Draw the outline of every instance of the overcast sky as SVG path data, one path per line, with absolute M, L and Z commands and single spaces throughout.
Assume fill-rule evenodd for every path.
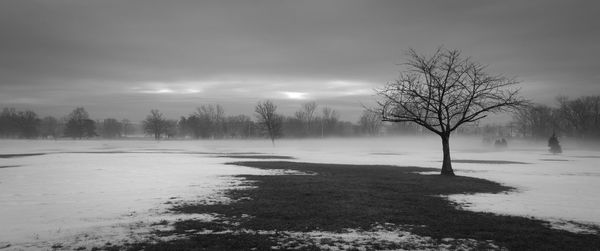
M 406 49 L 413 48 L 426 54 L 441 46 L 462 50 L 463 54 L 489 66 L 490 72 L 517 77 L 521 82 L 523 94 L 537 102 L 551 104 L 556 96 L 600 95 L 600 1 L 378 1 L 280 0 L 266 1 L 248 0 L 232 1 L 64 0 L 16 1 L 0 0 L 0 106 L 34 110 L 41 115 L 64 116 L 77 106 L 84 106 L 93 118 L 113 117 L 140 120 L 152 109 L 159 109 L 172 118 L 190 114 L 198 105 L 216 103 L 223 105 L 227 114 L 251 114 L 258 100 L 273 99 L 283 113 L 291 114 L 303 102 L 313 100 L 339 110 L 345 120 L 355 120 L 362 109 L 361 103 L 367 104 L 373 100 L 373 89 L 397 78 Z

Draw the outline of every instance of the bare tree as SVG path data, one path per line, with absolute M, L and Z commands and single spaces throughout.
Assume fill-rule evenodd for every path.
M 144 130 L 147 134 L 153 135 L 156 140 L 160 140 L 160 139 L 162 135 L 167 133 L 168 125 L 167 120 L 163 118 L 163 114 L 158 111 L 160 110 L 152 109 L 150 113 L 147 117 L 143 122 L 143 126 Z
M 298 120 L 302 122 L 304 127 L 306 137 L 307 136 L 308 136 L 312 133 L 313 125 L 315 118 L 315 113 L 317 106 L 318 106 L 316 102 L 313 101 L 311 102 L 304 103 L 299 111 L 296 111 L 295 116 Z
M 265 101 L 259 102 L 255 108 L 255 113 L 256 111 L 259 124 L 266 132 L 274 145 L 275 138 L 280 136 L 281 132 L 282 124 L 282 117 L 276 113 L 277 106 L 269 100 Z
M 208 137 L 217 138 L 222 138 L 224 133 L 223 123 L 224 124 L 225 115 L 223 107 L 217 104 L 218 105 L 203 105 L 197 108 L 196 114 L 192 114 L 197 118 L 193 118 L 190 122 L 194 123 L 192 130 L 204 138 Z
M 574 100 L 570 100 L 565 97 L 559 97 L 558 101 L 560 105 L 559 112 L 560 116 L 564 122 L 565 127 L 570 127 L 574 136 L 579 137 L 596 137 L 600 136 L 600 96 L 583 96 L 585 97 L 580 97 Z
M 101 126 L 100 135 L 104 138 L 119 138 L 123 135 L 121 134 L 123 127 L 122 123 L 117 120 L 113 118 L 108 118 L 101 121 L 103 122 L 97 123 Z
M 124 119 L 121 121 L 122 129 L 122 135 L 125 137 L 130 134 L 131 134 L 133 130 L 133 126 L 130 120 L 126 119 Z
M 328 107 L 324 107 L 322 110 L 321 129 L 321 137 L 324 137 L 325 134 L 329 135 L 333 133 L 336 127 L 339 120 L 339 115 L 337 111 L 333 109 Z
M 514 113 L 513 120 L 524 137 L 528 137 L 536 139 L 541 139 L 545 138 L 557 129 L 559 129 L 557 111 L 549 106 L 543 105 L 529 105 L 521 109 L 520 109 Z
M 225 125 L 226 132 L 229 137 L 236 138 L 234 137 L 242 138 L 246 138 L 250 137 L 253 133 L 255 125 L 251 118 L 245 115 L 239 115 L 235 116 L 230 116 L 226 117 L 225 121 Z
M 38 129 L 41 122 L 36 113 L 32 111 L 28 110 L 26 111 L 22 111 L 17 113 L 16 121 L 19 129 L 20 133 L 19 137 L 24 138 L 32 139 L 38 137 L 39 133 Z
M 89 118 L 89 115 L 86 110 L 82 107 L 78 107 L 72 111 L 68 116 L 66 125 L 64 131 L 65 136 L 70 137 L 74 139 L 77 138 L 81 139 L 83 137 L 92 137 L 96 136 L 96 129 L 95 122 Z
M 488 74 L 484 65 L 474 62 L 469 58 L 464 58 L 458 50 L 450 50 L 439 48 L 430 56 L 419 54 L 412 49 L 408 51 L 408 61 L 404 64 L 406 68 L 395 82 L 388 83 L 383 89 L 378 90 L 378 109 L 384 121 L 397 122 L 413 122 L 441 136 L 443 152 L 442 175 L 454 175 L 451 163 L 449 140 L 451 133 L 463 124 L 477 121 L 487 116 L 488 113 L 501 111 L 522 106 L 528 101 L 518 96 L 519 90 L 514 88 L 518 81 L 499 75 Z
M 45 138 L 50 137 L 54 139 L 56 139 L 59 135 L 59 122 L 56 118 L 51 116 L 47 116 L 42 119 L 40 126 L 41 136 Z
M 364 110 L 358 122 L 361 132 L 365 134 L 373 136 L 379 134 L 382 124 L 382 119 L 379 113 L 367 110 Z

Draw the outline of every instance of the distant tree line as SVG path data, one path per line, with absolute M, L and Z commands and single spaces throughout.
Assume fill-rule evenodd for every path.
M 82 107 L 77 107 L 73 111 L 63 118 L 57 118 L 52 116 L 48 116 L 41 118 L 34 112 L 30 110 L 18 111 L 14 108 L 4 108 L 0 114 L 0 138 L 26 139 L 47 138 L 59 138 L 63 137 L 68 138 L 78 139 L 98 137 L 107 138 L 119 138 L 133 132 L 133 125 L 129 120 L 125 119 L 121 121 L 113 118 L 109 118 L 102 120 L 92 120 L 86 110 Z
M 0 136 L 4 138 L 37 138 L 40 134 L 39 130 L 42 121 L 35 112 L 29 110 L 23 111 L 17 111 L 13 108 L 4 108 L 0 116 Z
M 162 113 L 157 110 L 152 110 L 143 123 L 144 131 L 149 135 L 153 135 L 155 139 L 166 138 L 219 139 L 226 139 L 237 138 L 241 139 L 263 137 L 269 138 L 273 141 L 278 137 L 295 138 L 338 137 L 368 135 L 377 135 L 382 132 L 383 124 L 376 114 L 364 111 L 358 123 L 354 123 L 340 120 L 339 111 L 326 106 L 321 108 L 315 101 L 302 104 L 298 110 L 289 116 L 277 113 L 277 105 L 270 100 L 260 101 L 256 106 L 253 117 L 246 115 L 226 115 L 223 107 L 217 104 L 202 105 L 189 115 L 180 117 L 177 121 L 165 119 Z
M 316 138 L 388 135 L 393 134 L 414 134 L 418 133 L 417 127 L 409 124 L 387 124 L 381 121 L 380 115 L 366 110 L 362 112 L 357 122 L 341 121 L 339 111 L 327 106 L 321 106 L 313 101 L 302 104 L 296 111 L 289 115 L 281 114 L 276 111 L 277 105 L 271 101 L 265 100 L 256 104 L 255 113 L 250 115 L 227 115 L 223 107 L 217 104 L 209 104 L 201 105 L 194 111 L 186 116 L 182 116 L 178 119 L 167 119 L 158 109 L 153 109 L 141 123 L 134 123 L 127 119 L 120 120 L 115 118 L 93 119 L 84 107 L 77 107 L 68 114 L 59 118 L 51 116 L 40 117 L 32 110 L 19 111 L 14 108 L 4 108 L 0 116 L 0 138 L 23 139 L 56 139 L 60 138 L 83 139 L 95 138 L 116 139 L 142 133 L 156 139 L 175 138 L 202 139 L 231 139 L 268 138 L 274 140 L 278 138 Z M 264 118 L 262 112 L 267 112 Z
M 522 136 L 527 138 L 542 139 L 546 139 L 555 132 L 563 136 L 587 139 L 600 139 L 600 96 L 586 96 L 575 99 L 570 99 L 562 96 L 557 98 L 558 106 L 554 107 L 538 104 L 531 105 L 526 108 L 521 110 L 514 115 L 513 124 L 517 132 Z

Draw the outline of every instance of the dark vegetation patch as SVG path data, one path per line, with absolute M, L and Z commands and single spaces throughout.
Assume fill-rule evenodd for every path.
M 222 155 L 217 157 L 224 158 L 234 158 L 253 159 L 296 159 L 294 158 L 289 156 L 271 155 Z
M 48 153 L 24 153 L 22 154 L 0 154 L 0 158 L 9 158 L 26 157 L 33 156 L 44 155 Z
M 530 164 L 530 163 L 514 161 L 510 161 L 494 160 L 478 160 L 462 159 L 458 159 L 456 160 L 452 160 L 453 163 L 462 163 L 481 164 Z
M 232 164 L 264 169 L 280 169 L 316 173 L 317 175 L 242 176 L 258 187 L 247 190 L 230 190 L 227 195 L 236 201 L 230 204 L 178 204 L 171 209 L 178 213 L 218 213 L 223 219 L 212 222 L 192 221 L 182 221 L 175 224 L 175 230 L 164 234 L 181 234 L 189 236 L 183 239 L 154 243 L 139 243 L 123 248 L 133 250 L 252 250 L 267 250 L 276 244 L 276 236 L 269 234 L 259 234 L 242 230 L 307 231 L 325 231 L 340 232 L 347 228 L 369 230 L 376 224 L 389 223 L 398 226 L 410 226 L 410 232 L 424 236 L 429 236 L 438 241 L 444 238 L 471 239 L 483 242 L 491 240 L 498 245 L 513 250 L 600 250 L 600 236 L 592 234 L 577 234 L 549 228 L 546 222 L 531 218 L 498 215 L 460 210 L 459 206 L 439 196 L 462 193 L 494 193 L 510 191 L 511 188 L 487 180 L 465 177 L 445 177 L 437 175 L 419 175 L 414 172 L 433 171 L 438 169 L 373 165 L 342 165 L 284 162 L 263 162 L 256 161 L 231 163 Z M 234 230 L 226 233 L 192 234 L 206 230 L 219 231 Z M 305 246 L 300 250 L 316 250 L 316 246 Z
M 196 235 L 190 235 L 189 238 L 165 242 L 158 242 L 150 244 L 139 243 L 127 244 L 123 246 L 105 246 L 98 250 L 118 251 L 123 250 L 136 250 L 154 251 L 177 250 L 212 250 L 216 251 L 233 250 L 271 250 L 271 247 L 278 245 L 277 241 L 278 235 L 274 234 L 244 233 L 244 232 L 239 233 L 225 234 L 219 233 Z M 313 246 L 298 250 L 320 250 Z
M 4 166 L 0 166 L 0 170 L 2 168 L 7 168 L 20 167 L 20 165 L 6 165 Z

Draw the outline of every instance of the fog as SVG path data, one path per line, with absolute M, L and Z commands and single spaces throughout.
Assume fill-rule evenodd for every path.
M 169 204 L 187 201 L 199 201 L 212 202 L 226 200 L 221 194 L 227 189 L 238 186 L 247 187 L 243 180 L 230 175 L 243 174 L 277 175 L 273 172 L 223 164 L 232 161 L 244 160 L 245 156 L 275 155 L 292 157 L 291 161 L 350 164 L 377 164 L 441 168 L 442 155 L 440 139 L 434 136 L 367 138 L 277 140 L 274 147 L 269 140 L 211 140 L 195 141 L 107 140 L 74 141 L 70 140 L 4 140 L 0 141 L 0 211 L 0 235 L 4 245 L 10 244 L 12 248 L 46 248 L 57 242 L 74 247 L 116 241 L 141 239 L 152 229 L 152 223 L 164 220 L 172 221 L 183 216 L 166 213 Z M 514 187 L 515 191 L 499 194 L 448 195 L 449 200 L 460 202 L 466 210 L 485 211 L 503 214 L 530 216 L 550 221 L 558 225 L 567 221 L 600 225 L 600 216 L 596 207 L 600 202 L 597 192 L 600 188 L 600 171 L 596 164 L 600 154 L 597 148 L 589 147 L 567 140 L 562 141 L 563 154 L 555 155 L 548 152 L 547 142 L 509 140 L 507 148 L 500 149 L 482 142 L 480 137 L 457 137 L 451 138 L 453 166 L 457 175 L 483 178 Z M 196 215 L 191 217 L 210 217 L 210 215 Z M 434 172 L 422 175 L 438 175 Z

